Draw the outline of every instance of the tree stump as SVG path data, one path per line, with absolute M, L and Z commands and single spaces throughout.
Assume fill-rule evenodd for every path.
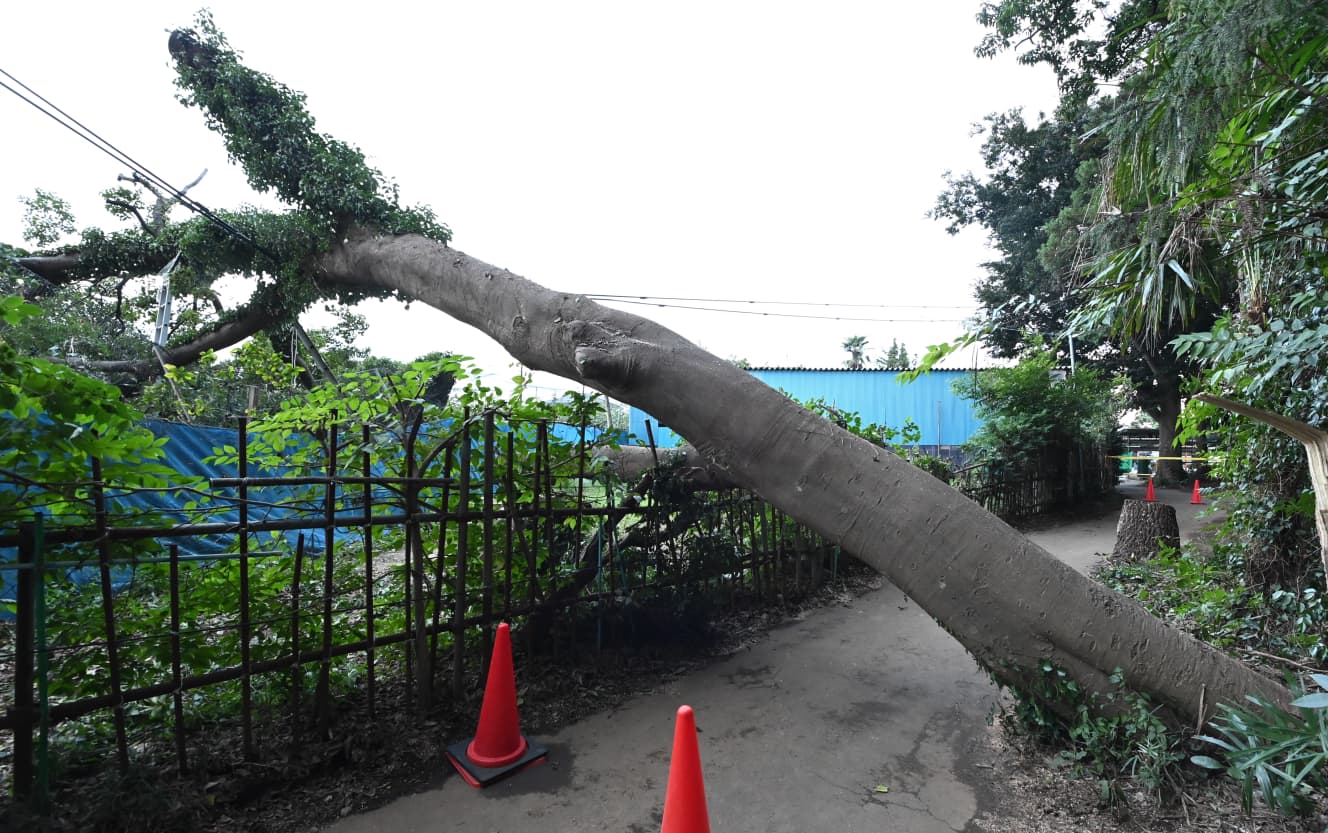
M 1132 561 L 1154 557 L 1159 554 L 1162 544 L 1177 549 L 1180 544 L 1179 527 L 1175 508 L 1164 503 L 1127 499 L 1123 505 L 1117 529 L 1117 538 L 1112 557 Z

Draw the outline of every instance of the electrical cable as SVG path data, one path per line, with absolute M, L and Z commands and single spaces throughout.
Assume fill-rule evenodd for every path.
M 770 312 L 754 310 L 726 309 L 678 304 L 628 300 L 623 298 L 605 299 L 612 303 L 630 304 L 663 308 L 751 315 L 770 317 L 882 323 L 961 323 L 964 319 L 906 319 L 840 316 Z
M 51 109 L 46 109 L 3 81 L 0 85 L 20 99 L 119 163 L 127 165 L 151 184 L 161 188 L 183 206 L 205 218 L 223 231 L 251 246 L 276 263 L 278 258 L 248 235 L 175 187 L 158 175 L 8 72 L 0 67 L 0 73 Z M 714 299 L 694 297 L 629 295 L 598 293 L 586 297 L 607 302 L 711 312 L 723 312 L 771 317 L 875 323 L 962 323 L 961 318 L 906 319 L 768 312 L 756 310 L 733 310 L 673 303 L 659 303 L 659 301 L 679 301 L 757 305 L 810 306 L 843 308 L 914 309 L 972 309 L 972 305 L 899 305 L 825 302 L 764 301 L 746 299 Z
M 217 215 L 201 203 L 193 199 L 91 129 L 5 70 L 0 67 L 0 73 L 11 80 L 51 109 L 46 109 L 1 80 L 0 86 L 119 163 L 125 165 L 148 182 L 164 190 L 180 204 L 205 218 L 222 230 L 253 247 L 258 251 L 276 262 L 277 258 L 245 233 Z
M 712 298 L 601 293 L 585 293 L 590 299 L 603 300 L 676 301 L 759 305 L 809 306 L 848 308 L 913 309 L 976 309 L 977 304 L 953 305 L 942 305 L 924 304 L 920 305 L 894 304 L 844 303 L 818 301 L 814 302 L 771 300 Z

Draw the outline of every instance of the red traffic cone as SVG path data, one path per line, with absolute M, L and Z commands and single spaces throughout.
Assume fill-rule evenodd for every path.
M 1192 495 L 1190 503 L 1193 504 L 1204 504 L 1201 496 L 1199 480 L 1195 479 L 1194 483 Z
M 1148 502 L 1155 502 L 1156 498 L 1155 496 L 1154 483 L 1150 476 L 1147 484 L 1145 500 Z
M 501 622 L 496 633 L 476 737 L 472 741 L 453 744 L 446 749 L 448 758 L 464 779 L 474 787 L 484 787 L 537 762 L 547 755 L 546 747 L 530 743 L 520 730 L 512 657 L 509 625 Z
M 661 833 L 710 833 L 694 714 L 691 706 L 683 705 L 678 710 Z

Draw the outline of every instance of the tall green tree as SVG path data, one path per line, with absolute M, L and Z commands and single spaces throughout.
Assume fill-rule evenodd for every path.
M 911 367 L 912 361 L 905 345 L 892 338 L 890 347 L 883 351 L 881 356 L 875 360 L 876 366 L 888 369 L 906 369 Z
M 1316 425 L 1328 411 L 1323 360 L 1328 334 L 1323 325 L 1325 303 L 1323 220 L 1328 214 L 1328 7 L 1291 0 L 1199 0 L 1183 3 L 1124 2 L 1112 13 L 1096 2 L 1046 4 L 1030 0 L 1005 0 L 982 10 L 993 32 L 986 45 L 996 49 L 1031 43 L 1024 60 L 1047 62 L 1081 91 L 1109 82 L 1116 93 L 1091 131 L 1105 143 L 1100 163 L 1083 182 L 1077 215 L 1063 214 L 1056 248 L 1074 254 L 1083 290 L 1076 326 L 1105 328 L 1123 343 L 1144 343 L 1203 369 L 1202 388 Z M 1208 423 L 1228 433 L 1223 475 L 1238 487 L 1233 525 L 1244 530 L 1268 563 L 1295 562 L 1308 520 L 1303 508 L 1309 483 L 1302 452 L 1293 442 L 1242 421 L 1222 419 Z M 1079 42 L 1100 44 L 1101 59 Z

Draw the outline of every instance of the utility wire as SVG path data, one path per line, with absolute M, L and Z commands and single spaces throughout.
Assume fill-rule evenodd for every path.
M 612 303 L 630 304 L 665 308 L 771 317 L 882 323 L 959 323 L 966 319 L 953 318 L 949 319 L 903 319 L 823 315 L 771 312 L 755 310 L 727 309 L 679 304 L 629 300 L 625 298 L 604 299 Z
M 148 184 L 161 188 L 187 209 L 203 217 L 227 234 L 245 243 L 268 258 L 274 266 L 280 265 L 280 259 L 271 251 L 244 232 L 174 186 L 59 107 L 5 70 L 0 67 L 0 74 L 6 77 L 44 104 L 48 110 L 1 80 L 0 85 L 20 99 L 119 163 L 127 166 Z M 336 380 L 329 368 L 296 319 L 291 330 L 300 337 L 327 379 Z
M 596 293 L 586 293 L 586 297 L 598 300 L 673 301 L 759 305 L 812 306 L 845 308 L 904 309 L 976 309 L 977 304 L 955 305 L 941 305 L 925 304 L 921 305 L 818 302 L 742 299 L 734 299 L 691 297 L 657 296 L 626 294 Z
M 217 215 L 205 206 L 193 199 L 120 149 L 5 70 L 0 67 L 0 73 L 50 108 L 50 111 L 1 80 L 0 85 L 20 99 L 119 163 L 125 165 L 151 183 L 163 189 L 182 205 L 205 218 L 227 233 L 246 243 L 276 262 L 277 258 L 258 244 L 245 233 Z
M 0 73 L 51 109 L 47 109 L 1 80 L 0 86 L 117 162 L 126 165 L 145 179 L 167 192 L 182 205 L 205 218 L 222 230 L 249 245 L 276 262 L 277 258 L 245 233 L 175 187 L 158 175 L 5 70 L 0 67 Z M 732 310 L 672 303 L 659 303 L 659 301 L 678 301 L 759 305 L 812 306 L 841 308 L 914 309 L 971 309 L 973 306 L 945 305 L 894 305 L 820 302 L 764 301 L 745 299 L 717 299 L 686 297 L 602 294 L 589 294 L 590 298 L 620 303 L 699 311 L 733 313 L 771 317 L 882 323 L 959 323 L 964 319 L 901 319 L 766 312 L 758 310 Z

